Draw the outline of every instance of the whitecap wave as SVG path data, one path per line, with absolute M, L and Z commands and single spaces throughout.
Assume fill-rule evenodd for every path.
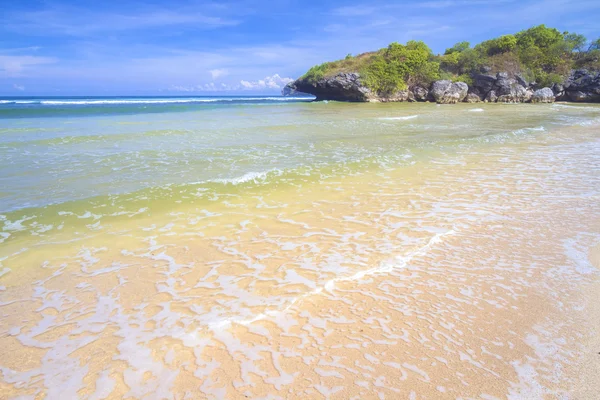
M 155 99 L 151 98 L 143 99 L 94 99 L 70 100 L 71 99 L 60 100 L 0 100 L 0 104 L 28 104 L 51 105 L 124 105 L 147 104 L 169 104 L 202 103 L 229 102 L 258 102 L 262 101 L 277 102 L 302 101 L 313 101 L 312 97 L 222 97 L 224 98 L 215 97 L 213 98 L 171 98 Z
M 534 132 L 542 132 L 546 130 L 543 126 L 538 126 L 536 127 L 532 127 L 519 129 L 512 132 L 512 133 L 517 135 L 529 133 Z
M 245 183 L 250 182 L 259 183 L 263 182 L 267 179 L 269 174 L 276 173 L 277 175 L 281 175 L 281 171 L 277 169 L 272 170 L 259 172 L 248 172 L 238 177 L 231 178 L 215 179 L 211 182 L 236 185 Z
M 408 120 L 413 119 L 418 117 L 418 115 L 410 115 L 408 116 L 389 117 L 384 117 L 378 118 L 381 120 Z

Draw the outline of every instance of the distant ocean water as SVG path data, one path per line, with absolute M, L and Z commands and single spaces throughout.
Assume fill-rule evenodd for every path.
M 589 335 L 588 326 L 577 318 L 583 307 L 580 298 L 596 275 L 585 254 L 600 238 L 600 106 L 594 105 L 411 104 L 352 104 L 313 102 L 307 97 L 175 97 L 0 98 L 0 397 L 99 398 L 203 398 L 332 396 L 348 387 L 360 397 L 373 396 L 373 387 L 391 398 L 451 393 L 472 398 L 555 393 L 571 378 L 544 373 L 558 365 L 567 372 L 581 348 L 574 338 Z M 487 387 L 462 382 L 491 382 Z

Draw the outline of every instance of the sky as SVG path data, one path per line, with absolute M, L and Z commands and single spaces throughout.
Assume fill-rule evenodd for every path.
M 591 39 L 600 38 L 600 0 L 440 0 L 408 1 L 248 0 L 211 2 L 191 0 L 170 1 L 26 0 L 0 0 L 0 96 L 161 95 L 185 96 L 190 95 L 277 94 L 288 81 L 300 76 L 312 65 L 384 47 L 393 41 L 424 40 L 436 54 L 460 41 L 467 40 L 473 45 L 487 39 L 518 31 L 542 23 L 560 30 L 580 33 Z

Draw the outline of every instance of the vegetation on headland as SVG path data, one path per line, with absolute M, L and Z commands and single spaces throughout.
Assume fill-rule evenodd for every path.
M 359 72 L 366 86 L 378 93 L 391 93 L 415 85 L 427 86 L 437 79 L 448 79 L 454 81 L 463 81 L 470 85 L 473 73 L 480 73 L 485 66 L 490 73 L 505 72 L 512 74 L 519 74 L 527 80 L 536 83 L 540 86 L 548 86 L 562 82 L 571 69 L 576 68 L 600 69 L 600 39 L 589 42 L 583 35 L 566 32 L 561 32 L 554 28 L 539 25 L 512 35 L 504 35 L 497 38 L 488 40 L 471 47 L 469 42 L 460 42 L 449 48 L 443 54 L 435 55 L 423 41 L 409 41 L 404 45 L 394 42 L 386 48 L 356 56 L 348 55 L 344 59 L 332 62 L 327 62 L 313 67 L 301 78 L 312 83 L 341 72 Z

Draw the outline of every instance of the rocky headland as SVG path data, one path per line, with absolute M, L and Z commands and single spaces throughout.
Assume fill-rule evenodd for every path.
M 314 95 L 317 100 L 328 100 L 358 102 L 422 102 L 427 101 L 447 104 L 463 102 L 536 103 L 547 103 L 557 101 L 588 102 L 600 102 L 600 39 L 589 42 L 584 36 L 539 25 L 514 34 L 488 40 L 471 47 L 468 42 L 459 42 L 441 54 L 434 54 L 423 41 L 410 41 L 405 44 L 393 43 L 386 48 L 354 56 L 349 54 L 343 59 L 314 66 L 301 77 L 283 88 L 283 96 L 299 92 Z
M 464 82 L 447 80 L 436 80 L 428 87 L 416 85 L 392 93 L 382 94 L 372 90 L 362 82 L 360 72 L 344 72 L 313 82 L 309 82 L 302 78 L 288 84 L 283 90 L 282 94 L 306 93 L 315 96 L 317 101 L 325 100 L 355 102 L 423 102 L 428 101 L 442 104 L 490 102 L 513 103 L 550 103 L 556 101 L 585 102 L 600 102 L 600 72 L 579 69 L 571 71 L 564 83 L 556 83 L 549 87 L 542 87 L 534 82 L 528 82 L 518 74 L 511 75 L 505 71 L 494 74 L 484 73 L 473 74 L 471 86 Z

